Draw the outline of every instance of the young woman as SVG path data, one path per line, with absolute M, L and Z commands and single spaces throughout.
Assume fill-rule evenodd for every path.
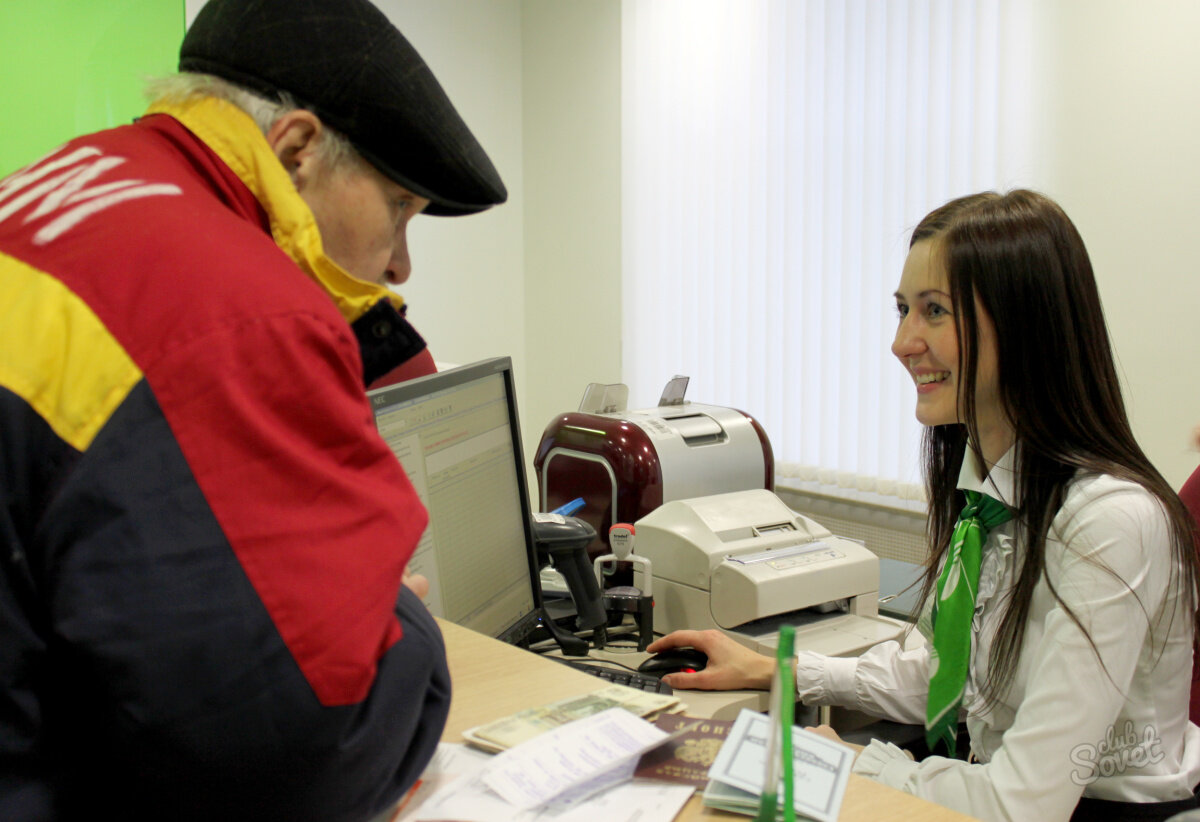
M 798 696 L 808 704 L 835 704 L 926 727 L 927 741 L 964 749 L 954 730 L 965 711 L 971 761 L 933 756 L 916 763 L 897 747 L 874 741 L 858 755 L 855 771 L 985 820 L 1162 819 L 1198 805 L 1192 793 L 1200 779 L 1200 729 L 1187 721 L 1199 564 L 1186 511 L 1133 439 L 1123 404 L 1091 264 L 1075 226 L 1055 203 L 1036 192 L 971 195 L 939 207 L 916 226 L 896 296 L 899 322 L 892 350 L 917 385 L 917 418 L 925 425 L 924 464 L 929 504 L 928 534 L 932 550 L 924 581 L 919 628 L 928 640 L 919 651 L 884 642 L 855 660 L 801 653 L 797 665 Z M 706 670 L 666 678 L 673 687 L 717 689 L 767 686 L 772 662 L 716 632 L 680 631 L 658 640 L 651 652 L 688 644 L 709 653 Z

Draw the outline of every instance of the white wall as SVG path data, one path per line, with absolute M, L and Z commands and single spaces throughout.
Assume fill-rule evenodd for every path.
M 612 383 L 621 381 L 621 330 L 620 3 L 615 0 L 524 0 L 522 20 L 524 66 L 525 208 L 527 394 L 522 406 L 527 456 L 532 460 L 542 430 L 556 415 L 576 408 L 588 382 Z
M 398 288 L 409 304 L 409 318 L 425 337 L 436 360 L 462 364 L 494 355 L 512 355 L 519 380 L 527 377 L 525 333 L 523 207 L 522 68 L 519 0 L 377 0 L 377 5 L 394 21 L 420 52 L 499 171 L 510 195 L 507 204 L 475 216 L 456 218 L 418 218 L 410 225 L 409 242 L 414 268 L 410 282 Z
M 1038 54 L 1039 71 L 1033 73 L 1044 105 L 1045 155 L 1038 185 L 1061 203 L 1076 223 L 1090 251 L 1126 390 L 1125 395 L 1135 433 L 1150 458 L 1177 489 L 1200 462 L 1189 442 L 1191 429 L 1200 421 L 1200 223 L 1200 56 L 1194 40 L 1200 29 L 1200 4 L 1187 0 L 1053 0 Z
M 401 290 L 411 307 L 410 315 L 439 360 L 464 363 L 494 355 L 512 355 L 521 389 L 519 399 L 526 455 L 531 461 L 542 431 L 555 414 L 575 407 L 587 382 L 620 380 L 620 3 L 612 0 L 379 0 L 379 5 L 417 47 L 499 169 L 510 191 L 509 203 L 483 214 L 459 219 L 419 219 L 409 232 L 415 275 Z
M 410 315 L 438 360 L 463 363 L 495 355 L 513 356 L 520 389 L 519 401 L 526 455 L 531 462 L 542 431 L 555 414 L 575 408 L 587 382 L 620 380 L 620 2 L 608 0 L 376 0 L 420 52 L 498 168 L 510 191 L 509 203 L 483 214 L 459 219 L 418 219 L 409 231 L 415 274 L 400 290 L 410 304 Z M 531 471 L 531 494 L 538 493 Z

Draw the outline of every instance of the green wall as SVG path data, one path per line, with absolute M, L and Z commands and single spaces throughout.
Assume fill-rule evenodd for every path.
M 0 138 L 0 177 L 35 160 L 63 142 L 80 134 L 130 122 L 144 111 L 146 104 L 142 91 L 145 78 L 174 72 L 184 27 L 184 0 L 0 0 L 0 29 L 5 47 L 0 48 L 0 76 L 3 80 Z

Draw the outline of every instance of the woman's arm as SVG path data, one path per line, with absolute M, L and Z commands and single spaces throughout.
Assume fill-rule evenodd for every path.
M 797 653 L 796 680 L 798 698 L 807 704 L 844 706 L 897 721 L 913 724 L 923 722 L 928 681 L 928 652 L 924 647 L 906 652 L 897 642 L 890 641 L 875 646 L 859 657 L 841 658 L 803 651 Z M 693 647 L 709 655 L 706 669 L 695 673 L 678 673 L 662 677 L 672 688 L 709 690 L 764 689 L 769 688 L 774 666 L 772 658 L 751 651 L 718 630 L 690 631 L 675 631 L 651 644 L 647 650 L 656 653 L 676 647 Z

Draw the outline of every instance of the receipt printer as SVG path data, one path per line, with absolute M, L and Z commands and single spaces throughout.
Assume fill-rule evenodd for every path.
M 651 561 L 655 602 L 654 631 L 664 634 L 674 630 L 717 628 L 759 653 L 774 653 L 781 624 L 796 625 L 796 648 L 840 656 L 856 655 L 876 643 L 900 636 L 900 625 L 878 618 L 879 559 L 859 542 L 835 536 L 816 522 L 791 510 L 771 491 L 760 489 L 666 502 L 635 523 L 637 540 L 635 552 Z
M 759 423 L 747 414 L 731 408 L 685 402 L 686 376 L 669 381 L 657 408 L 624 411 L 625 385 L 590 386 L 579 411 L 561 414 L 547 426 L 533 461 L 538 480 L 541 511 L 551 511 L 581 496 L 587 504 L 574 515 L 590 523 L 598 532 L 597 542 L 588 548 L 591 556 L 608 553 L 607 535 L 614 522 L 635 522 L 665 502 L 738 490 L 773 488 L 774 464 L 770 441 Z M 607 399 L 593 402 L 594 389 L 608 389 Z M 614 389 L 624 389 L 617 400 L 612 399 Z

